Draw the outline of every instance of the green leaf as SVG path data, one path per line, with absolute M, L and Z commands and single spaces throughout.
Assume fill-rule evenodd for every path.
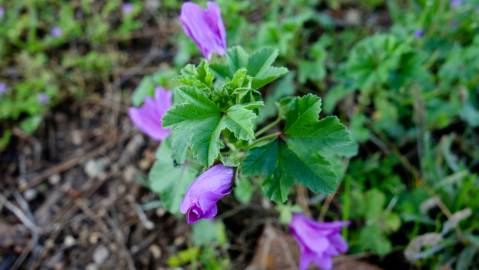
M 398 230 L 400 228 L 401 224 L 401 220 L 399 215 L 394 213 L 387 213 L 384 218 L 384 231 L 387 232 L 394 232 Z
M 277 107 L 276 102 L 282 98 L 289 95 L 293 95 L 295 91 L 294 78 L 294 72 L 290 72 L 283 78 L 279 80 L 271 90 L 269 90 L 270 95 L 267 95 L 265 99 L 265 103 L 264 107 L 260 110 L 258 118 L 255 120 L 258 122 L 264 122 L 266 119 L 275 115 L 277 111 Z
M 321 101 L 319 97 L 312 95 L 308 95 L 300 98 L 284 99 L 281 103 L 286 123 L 281 140 L 276 140 L 265 145 L 250 150 L 244 160 L 242 169 L 245 175 L 254 175 L 267 177 L 263 184 L 263 190 L 268 197 L 275 201 L 284 202 L 287 198 L 289 187 L 295 182 L 303 184 L 314 192 L 330 193 L 336 189 L 342 174 L 339 157 L 344 156 L 350 156 L 356 152 L 356 146 L 346 128 L 334 117 L 328 117 L 318 120 L 321 109 Z
M 381 256 L 386 255 L 391 252 L 392 248 L 391 243 L 384 233 L 377 224 L 373 224 L 365 227 L 361 230 L 359 240 L 360 244 L 364 250 L 369 250 Z
M 288 69 L 284 67 L 270 67 L 269 69 L 253 78 L 252 87 L 258 89 L 274 81 L 279 78 L 288 73 Z
M 267 176 L 271 175 L 277 166 L 277 162 L 279 155 L 279 145 L 277 141 L 274 141 L 263 146 L 251 149 L 248 154 L 242 165 L 242 171 L 244 175 L 249 176 Z
M 350 127 L 352 135 L 355 141 L 360 142 L 364 142 L 368 140 L 370 136 L 370 132 L 368 128 L 367 128 L 365 124 L 367 120 L 366 116 L 363 114 L 356 114 L 351 118 Z
M 234 192 L 235 198 L 239 201 L 244 204 L 248 203 L 251 199 L 255 190 L 255 186 L 246 178 L 237 178 L 235 182 L 236 182 L 236 184 L 234 188 Z
M 192 240 L 193 244 L 198 246 L 201 245 L 205 246 L 216 243 L 221 244 L 226 243 L 226 234 L 225 227 L 223 223 L 219 221 L 201 220 L 193 225 L 192 232 Z
M 237 105 L 230 107 L 226 113 L 224 120 L 225 127 L 235 134 L 236 139 L 251 141 L 250 140 L 254 139 L 254 128 L 255 126 L 254 121 L 257 116 L 252 110 L 245 109 L 243 105 Z
M 294 180 L 281 173 L 284 172 L 277 169 L 272 175 L 265 179 L 262 185 L 263 193 L 267 196 L 273 201 L 277 203 L 283 203 L 287 200 L 290 186 L 294 183 Z
M 304 60 L 299 63 L 299 82 L 303 84 L 307 82 L 309 79 L 314 81 L 319 82 L 324 79 L 324 78 L 326 74 L 326 70 L 323 62 L 319 61 L 310 61 Z
M 460 117 L 464 120 L 472 127 L 478 127 L 479 125 L 479 110 L 476 109 L 472 103 L 473 102 L 467 102 L 462 109 L 460 113 Z
M 279 204 L 277 207 L 277 208 L 279 212 L 279 219 L 280 223 L 286 225 L 290 223 L 291 222 L 292 216 L 295 213 L 300 213 L 303 211 L 301 207 L 295 204 Z
M 246 67 L 248 60 L 248 54 L 243 48 L 239 46 L 232 47 L 234 48 L 229 49 L 227 54 L 228 58 L 227 58 L 230 64 L 231 70 L 230 68 L 230 73 L 231 75 L 235 73 L 236 71 L 237 70 L 241 68 Z
M 254 139 L 254 121 L 257 116 L 251 109 L 255 109 L 263 103 L 259 102 L 230 106 L 225 113 L 208 97 L 205 91 L 192 87 L 179 87 L 175 92 L 175 102 L 179 102 L 165 114 L 163 121 L 164 127 L 172 127 L 173 131 L 172 138 L 172 145 L 176 151 L 174 155 L 178 162 L 183 162 L 186 156 L 187 149 L 191 149 L 194 157 L 203 164 L 208 166 L 212 165 L 218 156 L 222 145 L 220 138 L 221 132 L 226 129 L 230 130 L 237 139 L 249 141 Z
M 371 222 L 375 222 L 379 219 L 380 219 L 383 214 L 383 208 L 386 202 L 386 198 L 383 192 L 380 191 L 376 189 L 370 189 L 366 194 L 365 198 L 367 199 L 366 204 L 366 218 Z
M 216 62 L 210 64 L 210 67 L 219 75 L 224 78 L 232 78 L 235 73 L 240 69 L 245 68 L 247 69 L 247 74 L 252 77 L 252 87 L 256 89 L 260 88 L 284 75 L 288 72 L 288 69 L 283 67 L 273 67 L 272 65 L 278 56 L 278 52 L 276 49 L 268 48 L 263 48 L 256 51 L 249 55 L 239 46 L 229 49 L 225 57 Z
M 169 212 L 174 213 L 179 212 L 179 206 L 186 191 L 197 174 L 197 170 L 186 164 L 175 166 L 175 163 L 172 157 L 172 151 L 167 141 L 164 140 L 156 154 L 157 160 L 150 171 L 147 184 L 154 192 L 159 194 L 162 203 Z
M 5 130 L 1 136 L 0 139 L 0 152 L 4 150 L 8 145 L 12 136 L 12 132 L 9 130 Z
M 324 105 L 324 109 L 327 113 L 331 113 L 334 109 L 337 103 L 346 96 L 354 90 L 349 84 L 345 83 L 340 83 L 328 90 L 328 91 L 324 99 L 325 101 Z
M 299 71 L 298 73 L 299 77 L 299 81 L 303 84 L 309 79 L 314 81 L 319 82 L 325 78 L 326 72 L 326 55 L 327 53 L 322 41 L 317 41 L 310 49 L 308 53 L 312 60 L 303 60 L 299 62 Z
M 279 54 L 279 50 L 267 47 L 258 50 L 253 53 L 249 56 L 247 65 L 248 75 L 252 76 L 252 77 L 264 75 L 271 67 L 274 62 Z
M 153 96 L 154 92 L 155 84 L 153 80 L 150 76 L 145 76 L 142 80 L 139 85 L 135 90 L 132 96 L 132 104 L 137 107 L 141 105 L 146 96 Z
M 178 80 L 185 86 L 189 86 L 200 89 L 213 89 L 213 82 L 215 77 L 211 70 L 210 70 L 208 62 L 206 60 L 202 60 L 198 66 L 195 66 L 191 64 L 187 66 L 181 70 L 181 75 Z
M 29 134 L 33 133 L 38 127 L 39 127 L 42 120 L 42 116 L 40 115 L 34 115 L 27 118 L 20 123 L 20 126 L 23 131 Z
M 224 78 L 232 78 L 236 71 L 247 66 L 249 54 L 241 47 L 239 46 L 235 46 L 228 49 L 226 56 L 218 59 L 213 58 L 214 61 L 210 64 L 211 69 L 212 69 L 219 75 Z
M 465 247 L 460 254 L 456 265 L 456 270 L 465 270 L 470 269 L 473 264 L 473 260 L 475 256 L 477 253 L 477 249 L 478 248 L 473 245 L 468 245 L 470 246 Z
M 191 148 L 194 156 L 202 163 L 206 165 L 212 165 L 219 153 L 221 145 L 220 138 L 220 134 L 222 129 L 220 109 L 201 91 L 191 87 L 178 88 L 175 94 L 180 97 L 183 103 L 178 105 L 174 105 L 165 115 L 163 119 L 163 123 L 165 127 L 172 127 L 173 130 L 172 139 L 173 148 L 177 150 L 175 157 L 179 158 L 179 163 L 184 160 L 186 149 Z
M 286 201 L 287 199 L 289 187 L 294 183 L 294 179 L 291 176 L 290 172 L 285 170 L 289 168 L 285 163 L 289 162 L 289 155 L 292 155 L 285 145 L 277 140 L 276 140 L 263 146 L 252 149 L 248 154 L 242 165 L 243 165 L 243 174 L 253 176 L 262 176 L 267 177 L 262 184 L 263 192 L 272 200 L 280 203 Z
M 381 84 L 387 82 L 392 72 L 397 69 L 401 58 L 401 55 L 408 50 L 406 43 L 400 42 L 394 35 L 379 34 L 364 39 L 358 43 L 352 50 L 346 66 L 348 76 L 349 76 L 356 81 L 356 85 L 362 90 L 367 90 L 371 89 L 373 85 Z
M 177 76 L 177 72 L 172 69 L 162 69 L 150 76 L 144 77 L 138 86 L 134 91 L 132 95 L 132 102 L 133 106 L 137 107 L 141 105 L 146 97 L 150 96 L 154 96 L 155 87 L 158 86 L 163 87 L 168 89 L 172 89 L 174 80 L 171 79 Z
M 250 151 L 243 163 L 243 173 L 246 175 L 257 175 L 267 177 L 262 185 L 264 193 L 272 200 L 278 202 L 283 202 L 287 200 L 289 187 L 296 181 L 306 185 L 314 191 L 331 192 L 336 188 L 336 174 L 329 167 L 330 164 L 319 156 L 301 156 L 289 149 L 285 143 L 276 140 L 261 147 L 255 148 Z
M 200 248 L 198 247 L 192 247 L 185 250 L 183 250 L 172 256 L 168 258 L 167 264 L 171 267 L 178 267 L 198 260 L 200 255 Z
M 310 94 L 299 98 L 286 98 L 282 100 L 282 106 L 285 107 L 286 117 L 287 123 L 286 121 L 285 131 L 291 135 L 295 136 L 295 133 L 301 132 L 302 134 L 307 133 L 301 129 L 312 127 L 316 123 L 318 118 L 321 111 L 321 99 L 314 95 Z
M 351 134 L 343 124 L 342 125 L 337 117 L 328 117 L 318 120 L 318 116 L 321 109 L 321 101 L 319 97 L 310 94 L 303 97 L 294 99 L 289 103 L 286 115 L 287 123 L 285 129 L 285 133 L 288 139 L 288 144 L 292 148 L 299 152 L 309 152 L 313 149 L 318 149 L 318 153 L 326 157 L 335 156 L 342 156 L 349 157 L 354 156 L 357 152 L 357 145 L 352 141 Z
M 289 171 L 296 181 L 304 185 L 314 192 L 321 192 L 327 194 L 335 191 L 339 183 L 339 177 L 340 173 L 335 171 L 332 164 L 319 154 L 303 152 L 298 151 L 298 149 L 291 147 L 288 143 L 288 147 L 292 150 L 289 152 L 293 153 L 287 162 L 285 162 L 285 166 L 287 166 Z

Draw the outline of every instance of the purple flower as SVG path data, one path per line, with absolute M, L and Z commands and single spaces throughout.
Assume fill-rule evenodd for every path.
M 414 33 L 415 37 L 418 38 L 422 38 L 424 35 L 424 30 L 422 29 L 417 29 Z
M 49 101 L 49 96 L 44 93 L 39 93 L 37 97 L 39 103 L 45 105 L 43 104 L 47 104 Z
M 125 14 L 130 14 L 133 10 L 133 4 L 129 3 L 124 3 L 122 6 L 122 13 Z
M 348 247 L 347 243 L 340 234 L 342 227 L 347 226 L 349 222 L 340 221 L 334 222 L 317 222 L 306 217 L 305 215 L 296 213 L 294 214 L 290 223 L 289 228 L 299 244 L 301 254 L 300 259 L 300 263 L 299 270 L 307 270 L 311 262 L 324 270 L 328 270 L 332 269 L 333 262 L 332 257 L 338 255 L 347 251 Z
M 180 21 L 186 35 L 190 37 L 200 49 L 204 57 L 209 60 L 213 52 L 219 55 L 224 55 L 227 49 L 225 28 L 221 16 L 221 12 L 220 8 L 215 2 L 207 2 L 207 9 L 204 9 L 198 5 L 190 2 L 187 2 L 182 5 Z
M 4 7 L 0 6 L 0 19 L 4 17 L 5 13 L 5 11 Z
M 8 90 L 8 88 L 6 84 L 2 82 L 0 82 L 0 95 L 1 95 L 5 94 Z
M 464 0 L 451 0 L 450 2 L 450 6 L 453 8 L 457 8 L 464 4 Z
M 200 175 L 191 185 L 186 193 L 180 206 L 180 212 L 187 215 L 187 223 L 190 224 L 194 223 L 201 219 L 213 219 L 217 214 L 218 209 L 216 205 L 217 201 L 230 193 L 231 189 L 234 172 L 233 168 L 219 164 L 210 168 Z
M 145 98 L 143 106 L 139 108 L 133 108 L 133 107 L 129 109 L 129 115 L 136 127 L 149 136 L 155 140 L 160 141 L 162 140 L 171 134 L 171 129 L 163 128 L 162 123 L 162 119 L 167 110 L 171 107 L 172 103 L 172 93 L 160 87 L 155 87 L 155 98 L 149 97 Z
M 63 33 L 62 29 L 60 27 L 56 26 L 52 28 L 50 32 L 51 36 L 56 37 L 58 37 L 62 35 Z

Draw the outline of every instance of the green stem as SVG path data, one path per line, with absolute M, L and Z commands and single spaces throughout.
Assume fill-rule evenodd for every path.
M 249 148 L 253 148 L 254 147 L 258 144 L 264 141 L 266 141 L 274 138 L 279 136 L 282 133 L 280 132 L 277 132 L 270 134 L 255 140 L 249 147 Z
M 257 137 L 266 132 L 278 124 L 281 120 L 281 119 L 279 116 L 277 119 L 266 126 L 264 127 L 255 134 L 255 137 Z

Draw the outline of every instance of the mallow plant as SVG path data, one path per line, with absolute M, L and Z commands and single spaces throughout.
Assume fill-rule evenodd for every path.
M 343 160 L 356 154 L 357 146 L 352 140 L 348 130 L 336 116 L 320 117 L 322 100 L 312 93 L 301 97 L 286 97 L 277 102 L 277 115 L 264 122 L 259 122 L 258 116 L 263 108 L 263 90 L 274 81 L 288 73 L 288 68 L 273 66 L 279 50 L 272 48 L 260 48 L 250 53 L 239 46 L 227 48 L 226 33 L 219 6 L 213 2 L 208 2 L 206 9 L 193 3 L 184 3 L 181 10 L 180 22 L 187 36 L 191 38 L 205 57 L 197 65 L 191 64 L 185 66 L 175 80 L 175 86 L 170 92 L 158 85 L 151 97 L 147 97 L 140 108 L 131 108 L 129 114 L 135 125 L 143 132 L 161 143 L 156 155 L 157 159 L 149 174 L 149 187 L 158 194 L 164 207 L 173 213 L 181 212 L 186 215 L 186 221 L 191 224 L 203 219 L 213 219 L 219 211 L 217 203 L 245 181 L 259 184 L 264 195 L 278 204 L 285 203 L 292 188 L 296 184 L 305 186 L 313 192 L 328 194 L 336 190 L 345 169 Z M 349 223 L 340 221 L 330 222 L 317 222 L 297 212 L 292 217 L 289 227 L 301 250 L 300 269 L 307 269 L 312 262 L 323 269 L 332 269 L 332 257 L 347 251 L 347 244 L 340 234 L 341 228 Z

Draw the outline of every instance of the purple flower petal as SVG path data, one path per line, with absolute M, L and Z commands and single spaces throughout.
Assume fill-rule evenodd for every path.
M 133 4 L 129 3 L 124 3 L 122 6 L 122 13 L 125 14 L 130 14 L 133 10 Z
M 4 17 L 5 13 L 5 11 L 4 7 L 0 6 L 0 19 Z
M 56 26 L 53 28 L 52 28 L 50 32 L 51 36 L 56 37 L 58 37 L 62 35 L 63 33 L 62 29 L 60 27 Z
M 0 95 L 5 94 L 8 90 L 8 88 L 6 84 L 2 82 L 0 82 Z
M 44 93 L 39 93 L 37 98 L 39 103 L 44 105 L 48 103 L 49 101 L 49 96 Z
M 302 214 L 294 214 L 289 226 L 292 233 L 299 244 L 301 255 L 299 268 L 302 270 L 308 269 L 309 265 L 313 263 L 322 269 L 327 270 L 332 269 L 332 257 L 336 256 L 347 251 L 347 243 L 340 234 L 341 229 L 349 224 L 349 222 L 340 221 L 334 222 L 317 222 L 308 218 Z
M 198 5 L 190 2 L 187 2 L 182 5 L 180 21 L 186 35 L 190 37 L 200 49 L 205 58 L 210 59 L 213 53 L 220 55 L 225 55 L 227 47 L 226 42 L 226 34 L 223 22 L 222 20 L 220 7 L 215 2 L 208 2 L 207 9 L 204 9 Z
M 162 119 L 167 110 L 171 107 L 172 101 L 172 93 L 158 86 L 155 90 L 155 98 L 147 97 L 144 102 L 143 106 L 139 108 L 133 108 L 133 107 L 129 109 L 129 115 L 136 127 L 149 136 L 155 140 L 160 141 L 167 137 L 171 134 L 171 129 L 163 128 L 162 123 Z
M 420 38 L 424 36 L 424 30 L 422 29 L 417 29 L 414 34 L 416 38 Z
M 216 216 L 218 211 L 216 203 L 219 200 L 230 193 L 231 189 L 234 172 L 233 168 L 227 167 L 221 164 L 213 166 L 200 175 L 191 185 L 186 193 L 180 206 L 180 210 L 183 214 L 187 214 L 187 223 L 190 224 L 194 223 L 201 219 L 211 219 Z
M 457 8 L 464 4 L 464 0 L 451 0 L 450 2 L 450 6 L 453 8 Z

